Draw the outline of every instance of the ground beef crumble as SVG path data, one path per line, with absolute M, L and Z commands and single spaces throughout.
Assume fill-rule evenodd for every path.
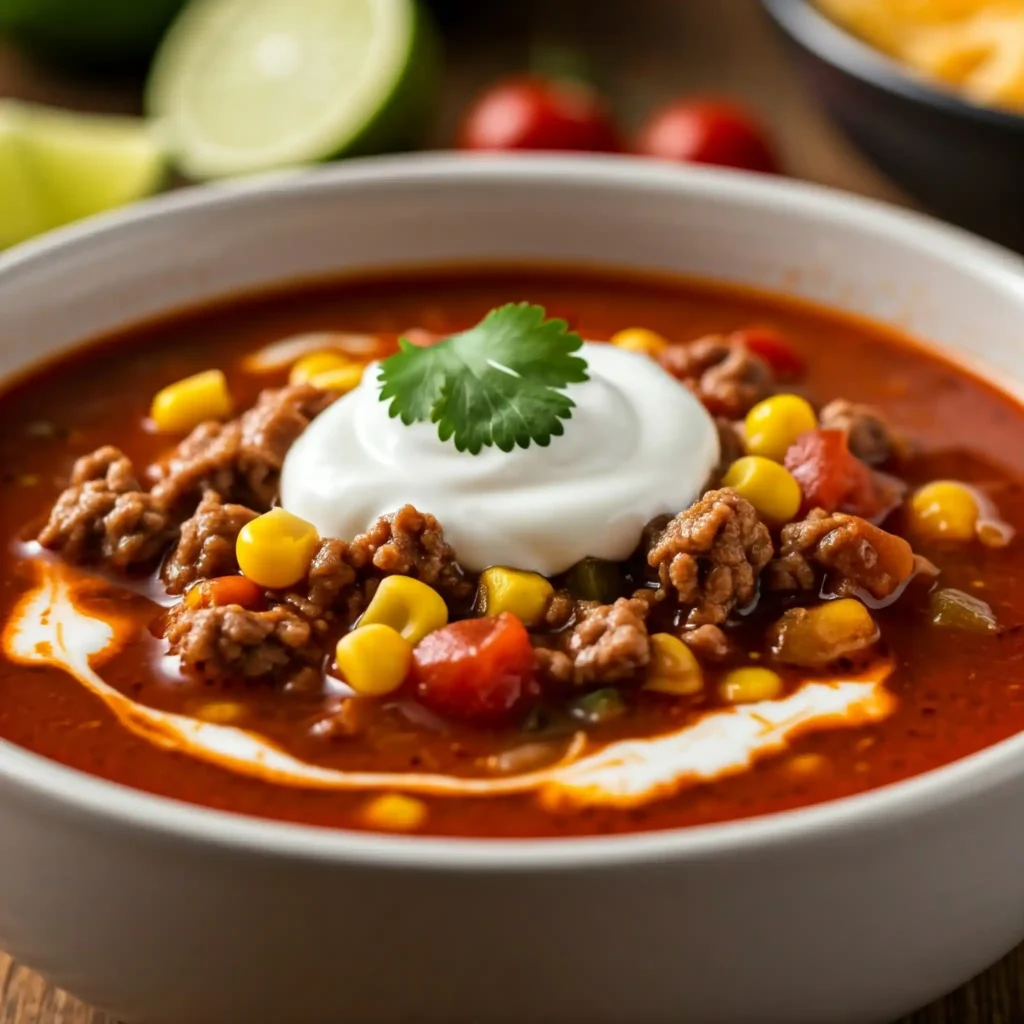
M 214 490 L 227 500 L 232 499 L 266 512 L 277 495 L 281 468 L 288 450 L 315 417 L 333 401 L 336 395 L 306 384 L 262 391 L 255 405 L 237 419 L 224 423 L 209 421 L 196 427 L 165 461 L 150 467 L 149 474 L 156 481 L 153 491 L 155 497 L 169 506 L 180 506 L 196 501 L 205 490 Z
M 743 421 L 736 422 L 724 417 L 717 417 L 715 421 L 718 434 L 720 452 L 719 461 L 714 471 L 713 479 L 716 483 L 724 476 L 730 465 L 745 454 L 743 435 Z
M 559 590 L 554 592 L 548 602 L 544 616 L 544 625 L 551 630 L 562 630 L 575 618 L 577 601 L 568 590 Z
M 714 415 L 735 419 L 743 417 L 751 407 L 771 393 L 774 385 L 774 377 L 768 364 L 741 344 L 721 335 L 712 335 L 687 344 L 670 346 L 660 357 L 661 365 L 691 389 Z
M 701 662 L 710 663 L 725 661 L 733 652 L 733 645 L 725 633 L 718 625 L 705 624 L 681 633 L 680 637 Z
M 647 602 L 633 598 L 622 598 L 607 606 L 584 601 L 577 604 L 577 620 L 575 626 L 560 637 L 558 648 L 538 647 L 536 652 L 538 666 L 543 676 L 556 683 L 592 687 L 611 685 L 629 680 L 650 661 L 650 644 L 645 619 L 649 606 Z
M 337 614 L 342 614 L 345 621 L 352 622 L 365 608 L 365 588 L 357 585 L 357 573 L 349 562 L 349 545 L 340 539 L 329 538 L 321 540 L 320 545 L 311 562 L 303 592 L 294 591 L 284 596 L 283 600 L 291 607 L 310 620 L 320 621 L 332 618 Z
M 130 460 L 116 447 L 107 446 L 77 460 L 73 468 L 69 487 L 61 494 L 50 513 L 49 520 L 38 535 L 38 541 L 43 547 L 60 552 L 63 557 L 72 562 L 102 561 L 118 569 L 127 569 L 154 561 L 173 535 L 174 525 L 171 518 L 158 501 L 140 489 Z
M 661 588 L 667 592 L 674 590 L 681 605 L 692 606 L 686 621 L 691 626 L 723 623 L 734 607 L 747 605 L 756 598 L 758 576 L 773 556 L 771 536 L 752 505 L 730 489 L 710 490 L 689 508 L 670 521 L 648 553 L 648 565 L 657 570 Z
M 243 505 L 225 503 L 216 492 L 207 490 L 192 517 L 183 523 L 177 546 L 164 563 L 160 574 L 168 594 L 182 594 L 194 581 L 232 574 L 239 570 L 235 552 L 237 536 L 243 527 L 259 514 Z
M 781 554 L 769 567 L 765 575 L 766 586 L 774 590 L 817 590 L 818 569 L 829 573 L 828 586 L 833 595 L 850 595 L 863 590 L 879 601 L 890 596 L 915 572 L 916 561 L 909 543 L 902 538 L 889 533 L 859 517 L 815 508 L 804 520 L 786 525 L 781 532 Z
M 178 655 L 185 672 L 216 682 L 235 680 L 259 681 L 279 683 L 294 682 L 315 673 L 318 679 L 323 655 L 314 638 L 314 631 L 309 621 L 288 608 L 277 607 L 264 611 L 247 610 L 237 605 L 190 608 L 183 601 L 173 608 L 168 616 L 164 632 L 172 654 Z
M 382 575 L 394 574 L 411 576 L 433 586 L 450 602 L 468 601 L 475 591 L 475 582 L 464 574 L 450 545 L 445 541 L 442 527 L 433 515 L 420 512 L 411 505 L 405 505 L 393 514 L 380 517 L 369 530 L 357 536 L 349 545 L 347 559 L 350 565 L 361 573 L 375 570 Z
M 821 428 L 842 430 L 846 433 L 850 452 L 869 465 L 880 465 L 901 451 L 902 444 L 880 411 L 870 406 L 837 399 L 826 405 L 820 412 L 819 420 Z

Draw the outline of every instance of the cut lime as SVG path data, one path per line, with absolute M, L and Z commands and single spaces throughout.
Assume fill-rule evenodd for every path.
M 147 110 L 155 120 L 181 170 L 192 178 L 206 179 L 299 165 L 345 155 L 386 151 L 414 144 L 429 115 L 436 90 L 438 65 L 435 32 L 415 0 L 193 0 L 175 23 L 158 52 L 147 87 Z
M 6 110 L 0 109 L 0 248 L 13 244 L 46 229 L 46 216 L 30 171 L 23 137 L 17 119 L 10 117 Z
M 78 114 L 10 101 L 0 101 L 0 245 L 6 246 L 77 219 L 116 207 L 157 191 L 166 176 L 163 149 L 155 142 L 146 123 L 138 119 Z

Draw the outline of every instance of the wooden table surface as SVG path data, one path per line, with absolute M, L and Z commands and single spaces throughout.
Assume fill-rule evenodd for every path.
M 434 145 L 445 146 L 465 98 L 496 74 L 523 65 L 530 39 L 580 47 L 627 125 L 635 125 L 657 102 L 687 91 L 714 91 L 742 97 L 769 122 L 778 140 L 790 174 L 906 205 L 910 200 L 863 161 L 826 121 L 789 68 L 785 53 L 752 0 L 551 0 L 516 3 L 473 4 L 472 0 L 448 0 L 464 12 L 448 18 L 449 56 L 444 103 L 434 130 Z M 942 1001 L 911 1016 L 899 1024 L 1017 1024 L 1024 1021 L 1024 950 L 1023 946 L 980 977 Z M 33 66 L 9 51 L 0 49 L 0 96 L 14 95 L 86 109 L 134 111 L 138 104 L 138 90 L 130 86 L 79 82 Z M 0 1024 L 116 1024 L 109 1016 L 83 1005 L 0 953 Z

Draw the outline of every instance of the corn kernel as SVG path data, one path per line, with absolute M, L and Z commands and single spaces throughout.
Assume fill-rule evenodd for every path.
M 184 433 L 206 420 L 226 419 L 232 412 L 232 403 L 224 373 L 215 369 L 202 372 L 176 382 L 160 390 L 151 403 L 150 418 L 158 431 Z
M 800 486 L 792 475 L 780 464 L 762 456 L 751 455 L 742 457 L 731 464 L 723 480 L 723 486 L 731 489 L 751 503 L 763 517 L 777 524 L 788 522 L 796 516 L 802 500 Z
M 364 366 L 357 364 L 347 366 L 321 372 L 312 376 L 309 381 L 310 385 L 326 391 L 332 391 L 343 394 L 353 390 L 360 384 L 364 371 Z
M 353 365 L 352 360 L 338 352 L 332 351 L 316 351 L 303 356 L 293 364 L 289 373 L 289 385 L 296 385 L 312 383 L 312 378 L 320 374 L 346 368 Z
M 915 534 L 924 539 L 944 539 L 960 541 L 971 541 L 975 536 L 979 513 L 978 501 L 969 488 L 955 481 L 941 480 L 927 484 L 915 492 L 911 498 L 909 508 L 910 525 Z
M 236 542 L 236 557 L 242 573 L 249 579 L 261 586 L 271 589 L 279 589 L 291 586 L 303 579 L 308 571 L 310 562 L 319 544 L 318 533 L 313 525 L 281 508 L 275 508 L 242 526 Z
M 376 624 L 382 624 L 396 631 L 411 644 L 417 643 L 430 633 L 445 626 L 448 620 L 447 606 L 439 594 L 425 583 L 410 577 L 395 575 L 386 577 L 379 584 L 368 606 L 358 622 L 360 628 Z
M 239 721 L 245 714 L 245 707 L 239 703 L 224 701 L 222 702 L 210 702 L 199 707 L 194 713 L 196 717 L 209 723 L 226 725 Z
M 805 778 L 823 773 L 828 769 L 829 765 L 828 759 L 823 755 L 815 753 L 806 753 L 792 756 L 787 765 L 787 769 L 791 775 L 801 778 Z
M 879 638 L 879 630 L 867 608 L 858 600 L 850 597 L 826 602 L 809 608 L 801 607 L 788 609 L 769 631 L 772 656 L 777 662 L 812 669 L 824 668 L 844 658 L 867 651 L 874 647 Z
M 424 802 L 413 797 L 401 794 L 384 794 L 371 799 L 364 808 L 363 814 L 365 823 L 372 827 L 389 831 L 407 832 L 419 829 L 426 821 L 428 810 Z
M 746 451 L 750 454 L 782 462 L 788 450 L 800 435 L 817 428 L 817 417 L 811 405 L 802 397 L 792 394 L 777 394 L 757 403 L 747 414 L 744 425 Z
M 635 327 L 622 330 L 613 335 L 609 342 L 617 347 L 641 354 L 656 357 L 666 350 L 669 344 L 665 338 L 653 331 L 640 327 Z
M 825 602 L 810 609 L 821 631 L 832 635 L 845 634 L 877 633 L 877 628 L 867 608 L 858 600 L 851 598 L 843 598 Z
M 720 685 L 720 694 L 723 700 L 732 703 L 751 703 L 774 699 L 781 694 L 783 686 L 781 677 L 773 671 L 760 667 L 746 667 L 730 671 Z
M 651 656 L 643 689 L 679 696 L 695 695 L 702 689 L 703 683 L 701 668 L 695 656 L 688 646 L 675 636 L 667 633 L 657 633 L 650 636 Z
M 552 585 L 543 575 L 532 572 L 493 566 L 484 570 L 480 577 L 475 606 L 480 615 L 495 616 L 505 612 L 511 612 L 528 627 L 535 625 L 543 619 L 549 601 L 554 592 Z
M 411 666 L 413 645 L 395 629 L 382 623 L 373 623 L 354 629 L 340 638 L 336 647 L 335 658 L 337 667 L 347 684 L 360 696 L 375 697 L 384 696 L 397 690 L 404 682 Z

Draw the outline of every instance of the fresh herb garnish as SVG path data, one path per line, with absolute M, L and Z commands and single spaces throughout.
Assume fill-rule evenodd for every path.
M 400 351 L 382 362 L 379 374 L 381 401 L 390 401 L 389 414 L 407 425 L 417 422 L 436 422 L 441 441 L 453 440 L 457 450 L 478 454 L 483 447 L 494 445 L 505 452 L 534 443 L 544 447 L 565 430 L 562 421 L 571 417 L 575 403 L 563 392 L 567 385 L 588 380 L 586 361 L 574 354 L 584 342 L 563 320 L 547 319 L 544 307 L 523 303 L 495 308 L 476 326 L 429 347 L 417 347 L 404 338 L 399 340 Z

